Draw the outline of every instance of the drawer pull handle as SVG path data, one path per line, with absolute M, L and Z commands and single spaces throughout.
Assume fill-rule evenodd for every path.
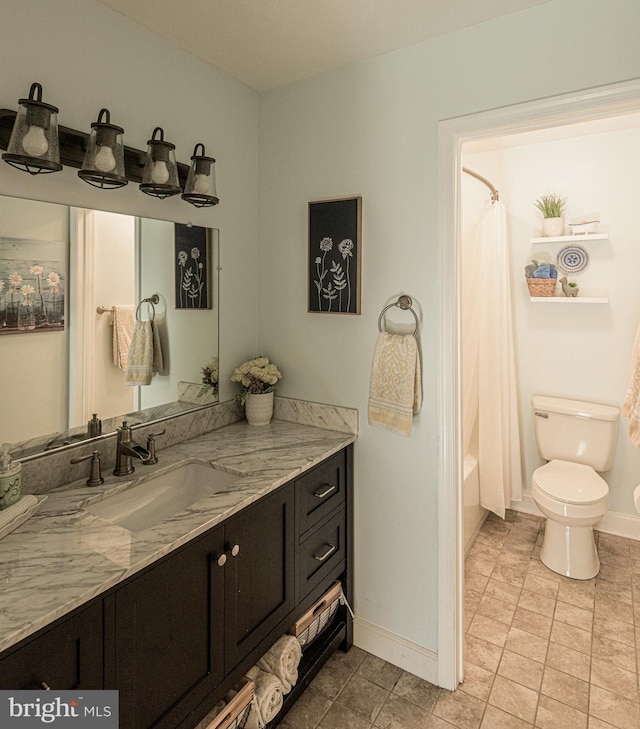
M 232 557 L 236 557 L 239 553 L 240 551 L 240 547 L 237 543 L 231 547 L 230 546 L 230 550 Z
M 44 681 L 40 683 L 40 687 L 44 690 L 46 691 L 50 691 L 51 689 L 49 685 L 45 682 Z
M 325 490 L 320 492 L 320 491 L 314 493 L 314 496 L 319 499 L 322 499 L 326 497 L 334 491 L 336 490 L 336 486 L 327 484 Z
M 325 561 L 328 557 L 334 553 L 337 549 L 336 545 L 327 544 L 328 548 L 322 555 L 314 555 L 314 559 L 321 562 Z

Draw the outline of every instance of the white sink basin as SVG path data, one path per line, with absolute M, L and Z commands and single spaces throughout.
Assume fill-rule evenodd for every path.
M 151 528 L 172 516 L 186 509 L 198 501 L 219 492 L 224 491 L 241 477 L 199 463 L 189 463 L 157 476 L 153 476 L 138 485 L 97 502 L 84 507 L 85 511 L 131 531 L 136 532 Z

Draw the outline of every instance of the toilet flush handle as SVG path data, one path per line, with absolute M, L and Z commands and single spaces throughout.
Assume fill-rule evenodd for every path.
M 549 414 L 544 412 L 536 411 L 534 412 L 535 416 L 547 419 L 549 418 Z

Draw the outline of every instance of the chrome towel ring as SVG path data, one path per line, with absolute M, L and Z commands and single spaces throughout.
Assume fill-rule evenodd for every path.
M 384 315 L 391 307 L 397 307 L 403 310 L 409 310 L 413 315 L 416 325 L 413 334 L 414 338 L 417 334 L 419 329 L 419 322 L 418 317 L 412 306 L 412 298 L 406 295 L 401 295 L 397 301 L 384 307 L 379 316 L 378 325 L 379 332 L 383 332 L 383 323 Z
M 159 303 L 159 298 L 158 294 L 153 294 L 151 297 L 142 299 L 138 305 L 136 309 L 135 317 L 138 322 L 139 318 L 140 309 L 143 303 L 147 303 L 150 304 L 152 310 L 150 320 L 153 321 L 155 320 L 155 305 Z

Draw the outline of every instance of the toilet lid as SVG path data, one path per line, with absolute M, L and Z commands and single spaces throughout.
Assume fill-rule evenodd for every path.
M 533 480 L 539 489 L 552 498 L 571 504 L 590 504 L 600 501 L 608 496 L 608 485 L 590 466 L 558 460 L 553 460 L 534 471 Z

